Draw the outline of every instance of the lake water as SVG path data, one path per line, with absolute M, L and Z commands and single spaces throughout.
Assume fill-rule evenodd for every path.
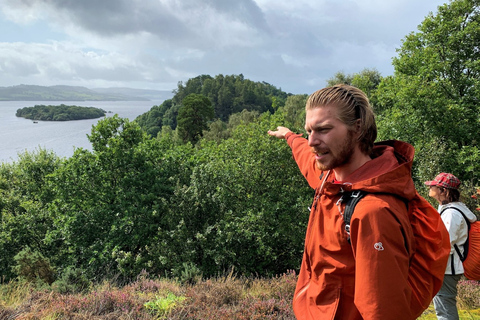
M 150 110 L 152 106 L 161 104 L 163 101 L 0 101 L 0 162 L 12 162 L 18 160 L 18 153 L 22 153 L 26 151 L 35 151 L 40 147 L 54 152 L 61 157 L 68 157 L 72 156 L 75 148 L 92 149 L 87 137 L 91 132 L 92 126 L 103 118 L 60 122 L 58 121 L 39 121 L 35 123 L 31 120 L 15 116 L 17 109 L 25 107 L 31 107 L 35 105 L 59 105 L 61 104 L 100 108 L 106 111 L 110 111 L 113 113 L 106 113 L 108 117 L 118 114 L 119 117 L 126 118 L 133 120 L 138 116 Z

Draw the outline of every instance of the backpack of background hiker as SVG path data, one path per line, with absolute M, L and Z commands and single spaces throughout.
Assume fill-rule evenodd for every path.
M 454 247 L 462 262 L 464 270 L 464 274 L 467 279 L 474 280 L 480 280 L 480 221 L 470 222 L 461 210 L 455 207 L 448 207 L 443 209 L 440 213 L 440 215 L 447 209 L 454 209 L 461 213 L 467 224 L 468 228 L 468 236 L 466 241 L 464 245 L 464 251 L 463 256 L 461 253 L 457 245 L 455 243 Z
M 433 298 L 440 289 L 442 285 L 448 259 L 450 252 L 450 246 L 449 235 L 439 214 L 426 200 L 416 193 L 415 197 L 406 203 L 414 237 L 414 253 L 411 259 L 408 276 L 408 283 L 412 290 L 412 294 L 410 308 L 415 316 L 419 317 L 425 309 L 427 309 Z M 347 230 L 349 229 L 350 221 L 356 205 L 368 192 L 356 190 L 348 193 L 344 193 L 342 197 L 342 202 L 345 203 L 344 218 Z

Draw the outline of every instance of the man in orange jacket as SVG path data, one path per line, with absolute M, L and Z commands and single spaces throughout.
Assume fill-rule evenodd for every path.
M 340 319 L 355 320 L 359 319 L 380 320 L 414 319 L 419 310 L 411 310 L 412 289 L 408 282 L 409 263 L 412 257 L 415 240 L 405 203 L 415 197 L 416 193 L 411 173 L 414 151 L 412 145 L 399 141 L 388 144 L 374 144 L 377 132 L 373 111 L 365 94 L 353 86 L 337 85 L 314 92 L 307 101 L 305 129 L 309 140 L 283 126 L 267 133 L 272 136 L 286 140 L 301 171 L 311 187 L 316 189 L 306 234 L 304 254 L 293 302 L 295 314 L 298 319 Z M 343 219 L 344 204 L 338 202 L 342 193 L 351 190 L 364 190 L 369 193 L 357 204 L 347 232 Z

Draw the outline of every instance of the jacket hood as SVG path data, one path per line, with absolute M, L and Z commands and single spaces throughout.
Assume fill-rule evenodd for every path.
M 407 200 L 411 200 L 415 197 L 416 191 L 411 175 L 411 171 L 414 155 L 414 150 L 413 146 L 405 142 L 394 140 L 390 140 L 376 143 L 371 156 L 372 159 L 356 170 L 340 183 L 335 183 L 333 171 L 324 186 L 326 193 L 336 193 L 341 191 L 362 190 L 372 193 L 387 193 L 396 195 Z
M 464 203 L 460 202 L 452 202 L 444 205 L 440 205 L 437 212 L 441 212 L 446 209 L 454 207 L 459 209 L 471 223 L 475 222 L 477 220 L 476 216 Z

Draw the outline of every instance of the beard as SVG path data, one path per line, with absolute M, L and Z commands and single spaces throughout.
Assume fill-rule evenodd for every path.
M 324 171 L 331 170 L 341 166 L 350 162 L 352 156 L 354 152 L 356 146 L 356 142 L 353 136 L 353 132 L 349 131 L 348 132 L 345 138 L 338 146 L 337 150 L 328 149 L 330 157 L 327 162 L 321 162 L 320 160 L 316 160 L 316 164 L 319 170 Z M 317 149 L 311 150 L 315 153 L 317 153 Z

